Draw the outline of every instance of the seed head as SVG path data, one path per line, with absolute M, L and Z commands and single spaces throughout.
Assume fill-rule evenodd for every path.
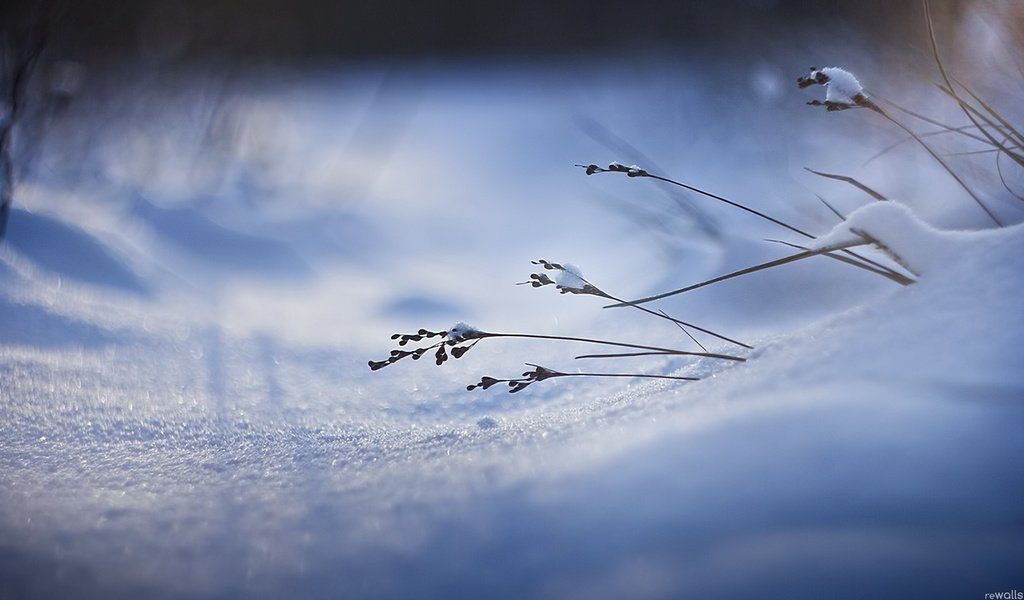
M 649 172 L 636 165 L 626 166 L 617 162 L 612 162 L 605 169 L 595 164 L 584 165 L 580 164 L 574 165 L 578 167 L 585 168 L 587 175 L 592 175 L 596 173 L 617 172 L 624 173 L 629 177 L 646 177 L 650 176 Z
M 379 361 L 367 361 L 370 369 L 376 371 L 408 357 L 418 360 L 428 352 L 434 351 L 435 363 L 439 366 L 446 362 L 450 357 L 456 359 L 460 358 L 481 339 L 488 335 L 465 323 L 461 322 L 444 331 L 431 331 L 423 328 L 412 334 L 397 333 L 392 335 L 391 339 L 397 341 L 400 347 L 404 347 L 414 342 L 418 343 L 433 338 L 441 338 L 440 340 L 426 343 L 427 345 L 409 350 L 401 349 L 395 349 L 391 350 L 387 359 Z M 464 342 L 470 342 L 460 346 Z
M 568 263 L 555 263 L 542 259 L 531 261 L 534 265 L 540 265 L 546 270 L 556 271 L 554 279 L 544 273 L 534 273 L 530 275 L 530 280 L 519 284 L 521 285 L 528 284 L 534 287 L 541 287 L 547 285 L 554 285 L 563 294 L 585 294 L 608 297 L 604 292 L 592 284 L 583 277 L 581 270 L 578 266 Z

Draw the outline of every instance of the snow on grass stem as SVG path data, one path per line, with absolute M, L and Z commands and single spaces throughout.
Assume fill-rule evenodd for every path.
M 824 85 L 827 90 L 826 101 L 813 100 L 806 103 L 812 106 L 823 106 L 829 111 L 842 110 L 854 108 L 866 108 L 878 114 L 908 134 L 928 152 L 989 217 L 998 227 L 1003 225 L 996 215 L 985 205 L 977 195 L 949 165 L 914 131 L 890 115 L 877 104 L 866 96 L 855 77 L 847 71 L 834 67 L 822 69 L 811 67 L 809 76 L 797 78 L 798 87 L 803 88 L 813 85 Z M 829 100 L 834 84 L 841 84 L 843 91 L 842 100 Z M 940 67 L 952 95 L 957 98 L 950 85 L 940 61 Z M 972 123 L 981 128 L 972 117 Z M 988 132 L 981 130 L 986 137 Z M 934 45 L 934 36 L 932 32 L 932 40 Z M 927 9 L 927 0 L 924 1 Z M 938 55 L 936 50 L 936 60 Z
M 651 351 L 679 356 L 697 356 L 742 362 L 746 358 L 712 352 L 698 352 L 608 340 L 570 336 L 558 336 L 539 334 L 531 334 L 486 332 L 471 328 L 461 335 L 451 336 L 457 327 L 452 330 L 433 332 L 423 329 L 414 334 L 394 334 L 390 339 L 398 341 L 398 346 L 406 346 L 412 342 L 418 342 L 435 338 L 442 338 L 437 342 L 409 350 L 398 348 L 391 350 L 389 357 L 383 360 L 369 360 L 370 369 L 374 371 L 385 368 L 402 359 L 408 357 L 418 360 L 427 352 L 434 351 L 435 361 L 439 367 L 449 358 L 446 348 L 452 348 L 452 357 L 460 358 L 481 340 L 492 338 L 514 338 L 532 340 L 546 340 L 600 345 Z
M 846 70 L 838 67 L 826 67 L 821 69 L 811 66 L 809 76 L 797 78 L 798 87 L 803 88 L 813 85 L 823 85 L 826 89 L 826 99 L 822 101 L 816 99 L 806 102 L 812 106 L 824 106 L 827 111 L 835 111 L 859 108 L 871 108 L 873 103 L 868 99 L 859 81 L 853 74 Z
M 745 362 L 746 358 L 718 353 L 685 351 L 676 349 L 607 340 L 569 336 L 491 332 L 482 331 L 464 323 L 459 323 L 447 330 L 437 331 L 422 329 L 410 334 L 396 333 L 390 338 L 397 341 L 400 348 L 391 350 L 388 358 L 380 361 L 368 361 L 369 369 L 376 371 L 410 356 L 415 361 L 432 352 L 437 366 L 441 366 L 450 358 L 460 358 L 482 340 L 490 338 L 514 338 L 573 342 L 609 346 L 640 351 L 633 353 L 620 353 L 621 356 L 659 355 L 668 356 L 690 356 L 740 362 Z M 469 391 L 478 387 L 485 389 L 497 383 L 509 383 L 512 392 L 518 391 L 535 382 L 554 377 L 574 376 L 631 378 L 651 378 L 685 380 L 694 380 L 694 378 L 663 375 L 628 373 L 564 373 L 531 364 L 536 370 L 524 373 L 522 378 L 510 379 L 482 378 L 480 383 L 467 387 Z M 404 349 L 409 344 L 438 339 L 439 340 L 411 349 Z M 597 358 L 601 355 L 581 355 L 575 358 Z
M 742 204 L 693 186 L 652 173 L 635 165 L 627 167 L 615 162 L 611 162 L 606 169 L 594 164 L 585 165 L 579 164 L 574 165 L 585 169 L 587 175 L 612 172 L 624 173 L 629 177 L 641 177 L 653 179 L 674 185 L 719 201 L 754 215 L 806 237 L 814 237 L 796 227 Z
M 546 270 L 553 270 L 559 272 L 554 281 L 544 273 L 532 273 L 529 281 L 519 283 L 518 285 L 530 285 L 535 288 L 553 284 L 563 294 L 592 295 L 616 302 L 631 305 L 628 301 L 610 294 L 597 287 L 583 277 L 577 266 L 552 262 L 542 259 L 530 262 L 541 266 Z M 741 347 L 753 350 L 752 346 L 707 329 L 695 325 L 670 316 L 662 310 L 656 311 L 640 306 L 633 306 L 638 310 L 669 321 L 676 325 L 706 353 L 707 349 L 687 331 L 687 327 Z M 572 281 L 572 285 L 566 285 L 568 281 Z M 571 278 L 565 276 L 568 272 Z
M 626 167 L 613 161 L 606 169 L 594 164 L 584 165 L 578 164 L 574 166 L 586 169 L 588 175 L 611 172 L 625 173 L 630 177 L 645 177 L 675 185 L 729 205 L 785 228 L 808 239 L 814 239 L 813 235 L 803 230 L 744 205 L 721 196 L 682 182 L 651 173 L 637 166 Z M 826 253 L 827 257 L 883 276 L 901 285 L 909 285 L 912 281 L 901 274 L 883 265 L 844 248 L 840 254 Z M 622 302 L 614 306 L 628 306 L 629 302 Z

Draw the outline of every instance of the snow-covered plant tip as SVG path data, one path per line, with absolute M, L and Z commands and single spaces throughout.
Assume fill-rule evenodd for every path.
M 743 357 L 730 354 L 710 352 L 697 340 L 696 335 L 705 335 L 747 349 L 752 347 L 705 328 L 674 318 L 664 312 L 636 306 L 640 311 L 671 322 L 683 332 L 701 350 L 688 350 L 613 340 L 568 336 L 483 331 L 464 323 L 458 323 L 446 330 L 436 331 L 421 329 L 414 333 L 396 333 L 391 338 L 399 344 L 385 360 L 368 362 L 371 370 L 378 370 L 408 357 L 417 360 L 431 352 L 437 366 L 441 366 L 450 358 L 459 359 L 484 339 L 515 338 L 551 341 L 614 348 L 615 352 L 581 354 L 574 359 L 620 358 L 642 356 L 681 356 L 740 362 L 745 361 Z M 553 277 L 544 272 L 531 274 L 529 281 L 520 283 L 535 288 L 553 286 L 563 294 L 589 295 L 628 305 L 628 301 L 604 291 L 584 278 L 580 269 L 574 265 L 557 263 L 541 259 L 532 263 L 554 273 Z M 564 372 L 529 363 L 532 369 L 515 378 L 498 378 L 485 376 L 476 384 L 467 386 L 468 390 L 487 389 L 498 383 L 506 383 L 510 392 L 517 392 L 536 382 L 563 377 L 649 378 L 688 381 L 695 378 L 674 375 L 625 372 Z M 419 344 L 409 349 L 410 344 Z
M 743 361 L 741 357 L 689 351 L 607 340 L 565 336 L 553 336 L 533 334 L 486 332 L 478 330 L 461 322 L 448 330 L 435 332 L 422 329 L 413 334 L 394 334 L 391 339 L 398 340 L 399 346 L 405 346 L 412 342 L 420 342 L 434 338 L 442 338 L 438 341 L 407 350 L 400 348 L 391 351 L 389 358 L 381 361 L 369 361 L 371 370 L 378 370 L 407 357 L 417 360 L 428 353 L 433 352 L 436 365 L 443 365 L 449 358 L 460 358 L 482 340 L 489 338 L 518 338 L 573 342 L 606 346 L 631 350 L 627 353 L 578 355 L 576 359 L 639 355 L 668 355 L 703 356 L 728 360 Z M 694 378 L 653 374 L 593 372 L 587 373 L 577 372 L 567 373 L 528 363 L 534 369 L 523 373 L 520 378 L 500 379 L 488 376 L 483 377 L 479 383 L 467 386 L 467 390 L 486 389 L 498 383 L 507 383 L 511 392 L 518 392 L 533 383 L 556 377 L 582 376 L 593 377 L 626 377 L 689 380 Z
M 807 102 L 808 105 L 817 106 L 823 106 L 829 111 L 834 111 L 860 107 L 876 109 L 875 105 L 869 100 L 856 76 L 844 69 L 837 67 L 827 67 L 820 69 L 811 67 L 809 76 L 798 78 L 798 87 L 804 88 L 814 85 L 823 85 L 826 89 L 826 97 L 824 102 L 816 99 Z
M 609 301 L 605 308 L 631 308 L 673 324 L 700 350 L 688 350 L 621 341 L 580 337 L 482 331 L 461 322 L 440 332 L 422 329 L 412 334 L 393 334 L 398 345 L 385 360 L 368 362 L 375 371 L 410 356 L 414 361 L 431 352 L 438 367 L 451 358 L 459 359 L 484 339 L 519 338 L 605 347 L 615 351 L 575 355 L 574 359 L 609 359 L 650 356 L 675 356 L 741 362 L 746 359 L 734 353 L 711 353 L 698 336 L 748 351 L 752 346 L 712 330 L 672 317 L 663 310 L 648 308 L 648 303 L 737 277 L 818 256 L 879 275 L 901 285 L 909 285 L 922 275 L 927 263 L 912 243 L 902 243 L 894 227 L 909 235 L 911 230 L 924 232 L 912 239 L 926 239 L 927 229 L 908 210 L 889 201 L 884 194 L 849 176 L 809 170 L 816 175 L 849 183 L 882 205 L 861 208 L 847 218 L 822 199 L 839 221 L 832 231 L 817 235 L 747 205 L 678 180 L 657 174 L 641 166 L 612 162 L 606 166 L 577 164 L 589 175 L 612 173 L 670 184 L 731 207 L 779 227 L 783 235 L 798 236 L 798 240 L 768 240 L 797 250 L 790 255 L 679 288 L 638 299 L 628 300 L 611 293 L 586 279 L 579 266 L 540 259 L 532 263 L 542 268 L 520 284 L 535 288 L 552 287 L 564 295 L 593 296 Z M 937 152 L 916 132 L 882 108 L 880 104 L 941 129 L 937 133 L 957 135 L 983 145 L 983 151 L 995 152 L 1000 180 L 1011 201 L 1024 201 L 1024 196 L 1011 189 L 1003 176 L 1000 158 L 1005 156 L 1018 168 L 1024 168 L 1024 134 L 966 86 L 947 73 L 940 58 L 929 14 L 928 24 L 934 58 L 944 83 L 938 88 L 961 108 L 969 125 L 950 125 L 868 95 L 855 75 L 840 67 L 811 68 L 808 74 L 797 78 L 797 87 L 825 86 L 825 99 L 807 101 L 810 106 L 822 106 L 830 112 L 864 107 L 888 120 L 917 142 L 951 177 L 996 225 L 1003 225 L 999 217 Z M 529 369 L 518 377 L 504 378 L 485 376 L 466 390 L 485 389 L 504 383 L 510 392 L 518 392 L 537 382 L 566 377 L 603 377 L 693 380 L 689 377 L 650 373 L 561 371 L 528 362 Z M 874 245 L 889 256 L 877 260 L 852 250 L 856 247 Z

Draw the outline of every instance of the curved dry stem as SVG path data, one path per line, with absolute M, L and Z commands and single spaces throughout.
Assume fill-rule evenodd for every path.
M 513 333 L 502 333 L 480 332 L 479 338 L 511 338 L 565 341 L 601 345 L 657 352 L 668 355 L 691 356 L 720 359 L 741 362 L 747 360 L 736 356 L 716 353 L 684 351 L 676 349 L 591 338 L 537 334 Z
M 655 295 L 631 301 L 631 304 L 641 304 L 677 295 L 698 289 L 712 284 L 797 261 L 846 248 L 868 244 L 867 240 L 858 240 L 838 245 L 831 246 L 818 250 L 806 250 L 799 253 L 736 271 L 685 287 Z M 623 305 L 619 304 L 607 305 L 606 308 L 614 308 Z
M 1014 141 L 1015 146 L 1019 148 L 1024 146 L 1024 135 L 1009 122 L 1004 119 L 999 112 L 995 110 L 976 94 L 966 85 L 954 76 L 950 75 L 951 79 L 955 82 L 983 108 L 998 121 L 1000 125 L 1012 134 L 1007 137 Z
M 821 195 L 815 194 L 818 200 L 834 214 L 841 221 L 845 221 L 846 217 L 823 197 Z
M 690 328 L 727 342 L 734 344 L 747 349 L 754 349 L 749 345 L 721 334 L 671 316 L 663 310 L 656 311 L 640 306 L 633 306 L 638 310 L 669 321 L 678 327 L 698 346 L 705 352 L 709 352 L 686 328 Z M 556 285 L 564 293 L 569 292 L 575 294 L 593 295 L 628 306 L 630 305 L 629 301 L 606 292 L 578 274 L 573 274 L 585 284 L 585 288 L 577 290 Z M 520 283 L 520 285 L 529 284 L 535 287 L 552 284 L 550 279 L 534 274 L 529 281 Z M 562 265 L 541 259 L 532 263 L 542 265 L 545 269 L 564 270 Z
M 814 174 L 822 177 L 847 183 L 852 186 L 862 191 L 878 201 L 889 201 L 886 197 L 872 188 L 852 177 L 848 176 L 823 172 L 812 169 L 808 167 L 804 167 L 804 169 Z
M 1000 133 L 1004 138 L 1008 138 L 1010 134 L 975 107 L 965 102 L 954 90 L 941 86 L 937 86 L 943 93 L 951 97 L 961 108 L 973 123 L 978 123 L 972 116 L 973 115 L 982 120 L 984 124 Z M 1008 155 L 1016 162 L 1020 165 L 1024 167 L 1024 157 L 1013 151 L 1002 142 L 997 140 L 988 130 L 978 125 L 979 129 L 984 135 L 992 146 L 999 151 Z
M 1008 154 L 1024 167 L 1024 158 L 1011 152 L 994 139 L 988 131 L 981 127 L 975 117 L 980 118 L 990 126 L 997 127 L 992 121 L 978 110 L 962 99 L 957 93 L 952 83 L 953 79 L 947 72 L 939 54 L 930 7 L 929 0 L 923 0 L 924 8 L 930 43 L 935 61 L 945 84 L 943 91 L 952 97 L 967 117 L 992 144 Z M 1018 141 L 1024 141 L 1023 137 L 993 110 L 964 85 L 960 84 L 963 88 L 994 116 L 1000 120 L 1010 131 L 1016 134 Z
M 574 165 L 586 169 L 587 174 L 610 172 L 624 172 L 630 177 L 639 177 L 650 178 L 683 188 L 727 204 L 771 222 L 809 239 L 814 239 L 814 236 L 807 232 L 780 220 L 736 202 L 696 187 L 662 176 L 650 173 L 645 170 L 620 168 L 612 169 L 605 169 L 593 164 L 587 165 Z M 901 285 L 908 285 L 912 282 L 892 269 L 857 254 L 844 248 L 842 254 L 826 253 L 827 257 L 883 276 Z M 629 304 L 619 304 L 624 307 Z
M 986 214 L 997 226 L 1002 227 L 1003 223 L 999 219 L 981 200 L 977 195 L 963 180 L 927 143 L 908 127 L 903 124 L 879 108 L 877 112 L 889 121 L 904 131 L 916 140 L 932 157 L 958 184 Z

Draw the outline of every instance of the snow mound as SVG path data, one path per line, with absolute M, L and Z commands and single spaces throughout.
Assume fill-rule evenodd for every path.
M 817 250 L 863 241 L 874 244 L 889 254 L 915 275 L 919 275 L 946 268 L 959 257 L 971 255 L 973 248 L 984 248 L 993 244 L 1001 244 L 1014 236 L 1019 236 L 1020 226 L 992 231 L 943 231 L 935 228 L 915 216 L 909 208 L 899 203 L 887 201 L 869 204 L 856 210 L 844 221 L 827 234 L 817 238 L 811 248 Z

